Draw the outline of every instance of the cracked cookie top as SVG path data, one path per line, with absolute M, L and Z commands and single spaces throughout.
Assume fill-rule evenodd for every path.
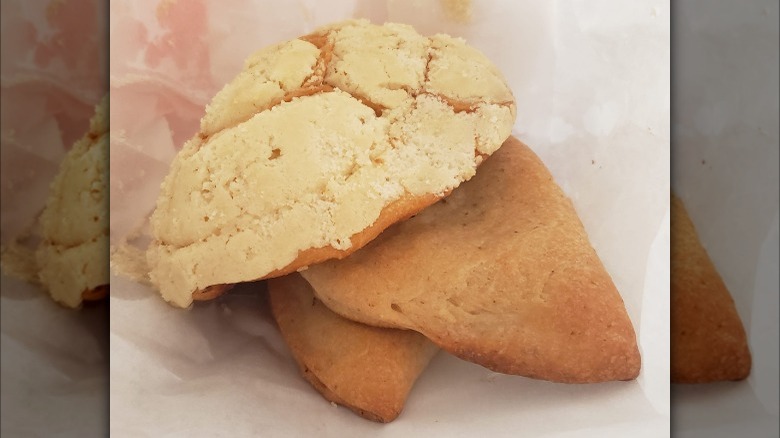
M 185 145 L 173 162 L 151 221 L 155 240 L 146 254 L 151 267 L 150 278 L 166 300 L 186 308 L 192 301 L 192 293 L 214 286 L 281 275 L 327 259 L 343 257 L 366 243 L 386 227 L 413 214 L 472 177 L 481 161 L 495 151 L 510 134 L 515 118 L 515 101 L 500 72 L 485 56 L 461 40 L 444 35 L 422 37 L 410 26 L 398 24 L 373 25 L 363 19 L 327 26 L 310 35 L 261 50 L 247 58 L 243 70 L 212 99 L 201 122 L 200 132 Z

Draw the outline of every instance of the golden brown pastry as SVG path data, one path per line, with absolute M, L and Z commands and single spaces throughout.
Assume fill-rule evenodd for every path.
M 406 399 L 414 383 L 438 349 L 423 336 L 413 331 L 371 327 L 345 319 L 329 310 L 315 298 L 310 286 L 298 273 L 270 280 L 268 285 L 271 308 L 283 336 L 297 361 L 303 375 L 326 399 L 348 407 L 360 415 L 373 421 L 386 422 L 392 421 L 401 413 Z
M 619 293 L 588 240 L 587 235 L 573 207 L 538 157 L 517 139 L 511 137 L 491 158 L 485 161 L 476 177 L 458 188 L 449 197 L 405 222 L 394 225 L 365 247 L 345 259 L 312 266 L 302 272 L 321 300 L 330 308 L 345 317 L 371 325 L 416 330 L 455 356 L 500 372 L 560 382 L 582 383 L 634 379 L 640 371 L 640 357 L 633 328 Z
M 672 194 L 671 211 L 671 322 L 671 381 L 679 383 L 700 383 L 744 379 L 749 375 L 751 367 L 751 356 L 747 343 L 745 331 L 730 294 L 708 255 L 700 242 L 694 226 L 681 200 Z
M 215 297 L 229 284 L 282 275 L 328 259 L 343 258 L 364 245 L 389 226 L 420 211 L 474 175 L 478 165 L 508 138 L 515 118 L 515 101 L 501 74 L 486 57 L 460 40 L 443 35 L 423 37 L 408 26 L 397 24 L 373 25 L 365 21 L 351 21 L 322 28 L 314 34 L 261 50 L 246 61 L 244 70 L 215 96 L 202 119 L 200 132 L 177 155 L 165 180 L 151 222 L 155 240 L 148 250 L 151 283 L 159 289 L 165 301 L 186 308 L 194 298 Z

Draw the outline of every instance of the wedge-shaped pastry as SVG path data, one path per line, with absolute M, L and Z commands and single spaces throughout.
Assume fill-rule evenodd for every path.
M 671 211 L 671 304 L 670 312 L 671 346 L 671 381 L 679 383 L 700 383 L 744 379 L 749 375 L 751 367 L 751 356 L 748 346 L 745 331 L 732 298 L 723 281 L 699 239 L 694 226 L 681 200 L 672 194 Z
M 425 368 L 438 349 L 422 335 L 413 331 L 372 327 L 348 320 L 332 312 L 316 299 L 310 286 L 298 273 L 271 280 L 268 284 L 272 313 L 305 378 L 328 400 L 346 406 L 360 415 L 373 421 L 386 422 L 392 421 L 401 413 L 406 399 L 415 381 Z
M 561 382 L 592 382 L 635 379 L 641 366 L 635 335 L 621 297 L 591 245 L 574 209 L 541 161 L 528 147 L 512 137 L 482 166 L 478 175 L 447 198 L 407 221 L 390 228 L 363 249 L 340 261 L 329 261 L 302 272 L 321 300 L 332 310 L 352 320 L 378 326 L 413 329 L 456 356 L 499 372 Z
M 49 292 L 54 300 L 67 307 L 77 307 L 85 300 L 99 300 L 107 295 L 109 280 L 108 256 L 109 252 L 108 195 L 108 97 L 98 105 L 91 121 L 88 133 L 75 144 L 63 160 L 58 174 L 52 183 L 48 200 L 40 219 L 42 241 L 35 254 L 40 282 Z
M 475 174 L 477 165 L 509 136 L 515 117 L 514 99 L 502 76 L 485 56 L 458 39 L 442 35 L 425 38 L 408 26 L 397 24 L 373 25 L 365 21 L 351 21 L 321 29 L 318 33 L 264 49 L 247 59 L 244 70 L 215 96 L 201 122 L 200 132 L 184 146 L 172 164 L 151 221 L 155 240 L 148 251 L 152 281 L 167 301 L 186 308 L 195 299 L 216 296 L 226 284 L 279 276 L 324 260 L 345 257 L 374 238 L 385 228 L 420 211 Z

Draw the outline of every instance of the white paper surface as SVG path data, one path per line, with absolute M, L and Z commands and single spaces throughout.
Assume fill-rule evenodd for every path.
M 624 2 L 618 0 L 593 2 L 475 1 L 470 24 L 449 22 L 436 0 L 359 2 L 355 0 L 283 3 L 267 0 L 239 0 L 228 2 L 190 1 L 190 13 L 159 25 L 155 18 L 156 1 L 111 2 L 112 241 L 117 242 L 142 224 L 151 209 L 175 148 L 195 132 L 203 106 L 215 91 L 238 72 L 244 57 L 260 47 L 307 33 L 319 25 L 354 16 L 413 24 L 423 33 L 445 32 L 462 37 L 486 53 L 505 74 L 518 101 L 518 119 L 514 132 L 540 155 L 577 208 L 594 245 L 623 296 L 639 338 L 644 370 L 637 381 L 589 385 L 564 385 L 499 374 L 440 353 L 418 381 L 401 416 L 389 425 L 372 424 L 343 407 L 333 407 L 303 380 L 257 294 L 245 288 L 187 311 L 169 307 L 152 289 L 120 277 L 112 277 L 111 318 L 111 429 L 113 436 L 364 436 L 371 432 L 386 436 L 641 436 L 669 436 L 668 223 L 669 163 L 669 4 L 664 1 Z M 173 54 L 156 63 L 149 54 L 165 46 L 166 37 L 198 27 L 197 35 L 176 40 L 176 48 L 189 56 Z
M 99 436 L 105 432 L 107 424 L 108 382 L 108 312 L 107 301 L 76 311 L 57 305 L 43 290 L 3 275 L 2 280 L 1 316 L 2 324 L 0 343 L 2 350 L 2 435 L 24 437 L 60 437 Z
M 776 61 L 778 42 L 778 3 L 770 0 L 739 1 L 683 1 L 675 11 L 680 30 L 675 82 L 676 100 L 675 108 L 676 138 L 673 175 L 674 188 L 685 204 L 702 242 L 731 293 L 746 330 L 753 358 L 753 369 L 747 381 L 721 384 L 673 387 L 674 425 L 679 437 L 778 436 L 778 277 L 778 95 L 778 65 Z

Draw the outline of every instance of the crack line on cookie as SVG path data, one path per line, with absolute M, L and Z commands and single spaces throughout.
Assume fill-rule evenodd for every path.
M 211 138 L 236 127 L 260 114 L 297 99 L 324 93 L 340 91 L 350 96 L 364 106 L 371 109 L 377 118 L 388 117 L 384 113 L 387 107 L 372 101 L 364 92 L 350 91 L 335 85 L 328 78 L 328 72 L 334 57 L 334 43 L 331 36 L 335 31 L 330 30 L 322 34 L 304 36 L 299 38 L 315 46 L 319 52 L 310 74 L 303 80 L 298 88 L 290 87 L 288 91 L 277 81 L 279 88 L 285 91 L 284 96 L 272 101 L 261 110 L 252 112 L 251 106 L 246 118 L 226 125 L 210 135 L 200 132 L 196 135 L 200 140 L 193 141 L 194 154 L 208 144 Z M 430 64 L 434 58 L 433 40 L 428 37 L 427 58 L 423 74 L 424 80 L 420 87 L 401 86 L 389 84 L 379 85 L 382 90 L 403 90 L 412 100 L 411 105 L 403 107 L 403 117 L 408 117 L 417 108 L 421 96 L 428 96 L 438 100 L 452 109 L 453 113 L 468 113 L 477 112 L 484 108 L 499 106 L 513 108 L 514 102 L 478 102 L 472 103 L 451 98 L 445 95 L 430 90 Z M 211 240 L 227 229 L 237 230 L 253 220 L 268 221 L 269 215 L 264 212 L 261 216 L 240 207 L 238 215 L 229 218 L 227 225 L 213 229 L 201 237 L 187 241 L 182 244 L 172 244 L 156 239 L 158 245 L 172 249 L 181 249 Z M 383 208 L 410 195 L 405 189 L 402 195 L 386 200 Z M 231 182 L 236 180 L 237 176 L 225 182 L 227 191 L 232 198 L 236 198 Z M 386 129 L 385 134 L 392 148 L 398 140 L 393 138 Z M 374 225 L 376 221 L 349 237 L 350 243 L 353 238 Z M 327 242 L 316 249 L 329 247 L 336 249 L 331 242 Z M 281 215 L 284 208 L 278 208 L 270 216 Z M 291 207 L 305 201 L 299 199 L 288 206 Z M 478 144 L 475 143 L 475 157 L 479 155 Z M 475 164 L 479 166 L 479 161 L 475 159 Z M 298 250 L 299 255 L 305 249 Z M 353 163 L 352 171 L 356 170 Z
M 260 109 L 233 123 L 223 127 L 218 131 L 208 135 L 201 131 L 197 134 L 205 140 L 225 130 L 233 128 L 249 120 L 255 116 L 292 100 L 297 97 L 311 96 L 319 93 L 337 89 L 350 95 L 368 108 L 372 109 L 377 117 L 382 117 L 384 111 L 388 108 L 373 101 L 367 96 L 354 90 L 347 90 L 335 84 L 327 78 L 329 66 L 334 56 L 335 43 L 329 40 L 333 31 L 329 31 L 323 34 L 311 34 L 297 38 L 313 45 L 319 50 L 319 55 L 310 75 L 303 80 L 297 89 L 286 90 L 279 81 L 266 80 L 270 82 L 275 82 L 285 93 L 283 97 L 271 102 L 264 108 Z M 423 73 L 423 81 L 421 90 L 414 90 L 407 87 L 382 87 L 387 90 L 404 90 L 408 96 L 414 100 L 423 95 L 434 97 L 453 109 L 455 113 L 472 113 L 478 111 L 479 107 L 495 105 L 511 109 L 515 102 L 509 101 L 491 102 L 487 101 L 479 102 L 469 102 L 452 98 L 443 94 L 434 92 L 429 89 L 430 77 L 430 64 L 434 58 L 433 40 L 428 37 L 427 58 Z

